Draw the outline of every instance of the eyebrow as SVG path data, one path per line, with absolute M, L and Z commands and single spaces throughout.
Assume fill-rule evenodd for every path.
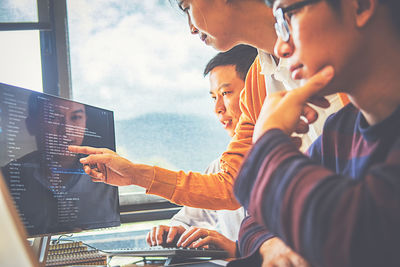
M 80 110 L 76 110 L 71 113 L 77 114 L 75 113 L 84 113 L 84 110 L 82 109 L 78 109 Z
M 289 12 L 303 7 L 307 4 L 305 3 L 315 3 L 319 1 L 320 0 L 312 0 L 310 1 L 302 1 L 296 2 L 292 4 L 290 4 L 285 7 L 283 7 L 281 8 L 284 13 L 287 12 Z
M 180 11 L 184 11 L 184 8 L 183 10 L 182 5 L 184 1 L 183 0 L 179 0 L 181 1 L 178 1 L 178 7 L 182 10 Z
M 225 83 L 221 85 L 220 85 L 217 90 L 218 91 L 220 91 L 225 88 L 230 86 L 232 84 L 230 83 Z M 211 91 L 208 92 L 211 94 L 213 94 L 213 92 Z
M 232 84 L 230 83 L 225 83 L 223 84 L 218 87 L 218 91 L 222 90 L 222 89 L 230 86 Z

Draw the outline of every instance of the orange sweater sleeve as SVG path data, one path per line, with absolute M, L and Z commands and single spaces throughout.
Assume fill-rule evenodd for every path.
M 227 149 L 221 156 L 221 167 L 222 171 L 216 174 L 204 174 L 192 172 L 186 173 L 182 171 L 176 172 L 157 167 L 154 167 L 154 175 L 150 184 L 146 193 L 155 194 L 168 199 L 177 204 L 200 208 L 211 209 L 236 209 L 240 207 L 234 196 L 233 189 L 234 181 L 244 158 L 252 144 L 252 137 L 254 126 L 262 106 L 266 93 L 264 76 L 260 74 L 261 69 L 258 56 L 249 71 L 246 80 L 244 89 L 241 93 L 240 105 L 242 113 L 234 135 Z

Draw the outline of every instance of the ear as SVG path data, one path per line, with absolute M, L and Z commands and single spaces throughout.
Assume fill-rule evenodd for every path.
M 355 20 L 358 27 L 364 27 L 375 13 L 377 8 L 378 2 L 380 0 L 354 0 L 355 8 Z

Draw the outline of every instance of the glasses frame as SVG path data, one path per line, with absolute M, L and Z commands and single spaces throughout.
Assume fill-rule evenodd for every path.
M 274 13 L 275 18 L 276 22 L 274 26 L 277 36 L 281 38 L 284 42 L 288 42 L 290 38 L 290 18 L 288 18 L 285 14 L 285 13 L 300 9 L 308 5 L 314 4 L 322 0 L 305 0 L 303 1 L 297 2 L 290 5 L 286 7 L 276 9 Z

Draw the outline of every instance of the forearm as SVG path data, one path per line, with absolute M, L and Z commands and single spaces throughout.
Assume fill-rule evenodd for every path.
M 155 170 L 153 179 L 146 192 L 150 194 L 155 194 L 168 199 L 175 203 L 182 205 L 199 208 L 212 209 L 236 209 L 240 207 L 233 194 L 233 177 L 229 174 L 222 172 L 215 174 L 204 174 L 191 172 L 187 173 L 181 171 L 177 172 L 164 169 L 158 167 L 154 167 Z
M 255 221 L 253 217 L 247 216 L 242 222 L 239 233 L 238 244 L 238 251 L 241 257 L 248 257 L 255 253 L 259 253 L 260 248 L 264 242 L 274 237 L 272 233 L 268 231 L 265 227 L 261 226 Z
M 222 171 L 216 174 L 208 174 L 175 172 L 155 167 L 153 176 L 147 192 L 151 194 L 156 194 L 168 199 L 178 204 L 199 208 L 214 209 L 228 209 L 233 210 L 240 207 L 233 193 L 233 184 L 243 160 L 252 145 L 252 138 L 254 126 L 262 106 L 266 94 L 264 76 L 260 75 L 260 66 L 257 58 L 251 68 L 245 82 L 245 87 L 241 94 L 240 106 L 242 111 L 237 128 L 235 130 L 235 134 L 230 143 L 227 150 L 222 154 L 220 163 Z
M 290 140 L 281 133 L 275 130 L 271 130 L 264 135 L 251 151 L 247 161 L 238 177 L 235 189 L 240 202 L 249 209 L 249 213 L 253 215 L 258 223 L 265 226 L 284 240 L 296 251 L 300 251 L 307 260 L 318 266 L 379 266 L 379 261 L 392 263 L 400 234 L 398 227 L 400 220 L 400 190 L 399 181 L 400 165 L 398 161 L 398 152 L 393 153 L 392 162 L 370 167 L 364 176 L 353 179 L 333 172 L 321 166 L 314 163 L 290 145 Z

